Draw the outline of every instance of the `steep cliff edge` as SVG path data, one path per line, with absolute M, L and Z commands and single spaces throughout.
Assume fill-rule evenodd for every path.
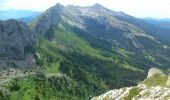
M 163 73 L 164 72 L 159 69 L 153 68 L 151 68 L 148 73 L 148 78 L 138 84 L 137 86 L 127 87 L 119 89 L 115 89 L 105 93 L 99 96 L 92 98 L 92 100 L 169 100 L 170 98 L 170 75 L 167 75 Z

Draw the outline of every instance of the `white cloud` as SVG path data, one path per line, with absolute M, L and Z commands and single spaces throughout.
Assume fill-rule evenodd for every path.
M 1 1 L 0 2 L 0 9 L 26 9 L 30 10 L 43 11 L 51 6 L 52 6 L 59 2 L 60 3 L 64 5 L 73 4 L 73 5 L 86 6 L 90 6 L 96 3 L 99 3 L 110 9 L 118 11 L 122 11 L 128 14 L 139 17 L 149 17 L 164 18 L 169 17 L 170 19 L 170 0 L 3 0 Z

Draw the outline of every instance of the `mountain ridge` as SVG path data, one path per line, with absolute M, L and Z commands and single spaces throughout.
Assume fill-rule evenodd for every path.
M 10 19 L 11 20 L 1 21 L 0 22 L 0 47 L 1 45 L 0 52 L 0 62 L 1 64 L 0 69 L 10 67 L 12 64 L 24 69 L 24 67 L 27 68 L 32 67 L 31 64 L 34 62 L 30 61 L 27 62 L 28 59 L 33 59 L 32 56 L 29 55 L 30 51 L 25 49 L 33 48 L 32 47 L 35 41 L 34 35 L 32 31 L 31 32 L 29 28 L 25 23 L 21 22 L 16 21 L 18 20 Z M 27 66 L 27 63 L 31 63 L 30 64 L 30 66 Z M 26 64 L 21 64 L 24 63 Z M 21 59 L 21 63 L 20 61 Z
M 141 20 L 121 12 L 116 12 L 99 5 L 84 7 L 69 5 L 71 6 L 64 6 L 60 4 L 56 4 L 56 5 L 48 9 L 40 15 L 29 24 L 30 29 L 32 30 L 35 37 L 35 42 L 30 50 L 34 57 L 35 64 L 30 72 L 22 72 L 25 73 L 22 77 L 8 81 L 8 83 L 1 85 L 8 91 L 6 98 L 13 98 L 13 100 L 18 100 L 19 97 L 21 100 L 30 99 L 40 99 L 47 100 L 60 99 L 87 100 L 108 90 L 113 89 L 117 89 L 123 87 L 135 86 L 139 81 L 144 79 L 147 75 L 147 71 L 153 66 L 164 70 L 168 72 L 170 63 L 169 52 L 170 48 L 168 43 L 161 42 L 162 38 L 157 37 L 156 31 L 154 25 L 153 27 L 147 24 Z M 21 71 L 12 71 L 11 72 L 17 73 Z M 152 28 L 148 31 L 150 27 Z

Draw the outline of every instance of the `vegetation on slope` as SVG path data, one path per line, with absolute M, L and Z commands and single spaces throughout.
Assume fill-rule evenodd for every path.
M 76 83 L 67 77 L 67 76 L 60 74 L 48 77 L 41 73 L 36 73 L 36 74 L 25 77 L 21 79 L 16 79 L 10 82 L 6 87 L 9 88 L 10 92 L 10 94 L 6 100 L 19 100 L 17 99 L 24 100 L 62 100 L 60 99 L 65 100 L 72 99 L 70 100 L 86 99 L 86 95 L 87 95 L 85 91 L 81 91 L 85 89 L 86 90 L 85 88 L 81 86 L 81 87 Z
M 132 100 L 133 97 L 137 95 L 141 92 L 141 89 L 137 87 L 133 87 L 135 88 L 132 88 L 129 92 L 128 96 L 123 99 L 125 100 Z
M 157 74 L 143 81 L 143 83 L 150 87 L 153 86 L 159 86 L 166 87 L 167 83 L 168 77 L 167 75 L 163 75 Z
M 38 68 L 44 72 L 43 74 L 33 75 L 20 79 L 11 82 L 8 88 L 11 90 L 10 93 L 9 98 L 13 100 L 18 99 L 19 97 L 23 100 L 29 100 L 30 98 L 36 100 L 44 100 L 49 99 L 47 100 L 62 99 L 76 99 L 74 100 L 83 99 L 87 99 L 91 98 L 96 95 L 98 95 L 110 89 L 116 88 L 120 88 L 124 86 L 129 86 L 137 84 L 139 80 L 143 79 L 145 74 L 142 69 L 145 69 L 141 63 L 140 59 L 141 60 L 145 61 L 146 65 L 154 65 L 150 62 L 147 59 L 143 58 L 138 54 L 131 52 L 124 50 L 126 49 L 119 48 L 107 50 L 108 49 L 99 48 L 102 45 L 94 44 L 98 42 L 101 43 L 98 39 L 93 45 L 91 41 L 87 41 L 88 38 L 84 39 L 80 36 L 67 28 L 67 32 L 63 29 L 58 27 L 54 27 L 46 37 L 40 36 L 38 41 L 35 46 L 35 53 L 37 57 L 36 59 Z M 60 74 L 65 76 L 55 76 L 56 75 Z M 51 83 L 50 84 L 49 79 L 51 79 Z M 53 74 L 55 77 L 52 78 Z M 138 59 L 140 62 L 137 62 Z M 147 58 L 150 59 L 151 57 Z

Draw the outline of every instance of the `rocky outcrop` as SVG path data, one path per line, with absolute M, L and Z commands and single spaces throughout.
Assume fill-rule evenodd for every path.
M 106 92 L 106 93 L 101 95 L 97 97 L 92 98 L 92 100 L 106 100 L 104 99 L 109 100 L 113 100 L 117 99 L 115 100 L 120 100 L 124 98 L 126 96 L 128 96 L 129 92 L 132 88 L 130 87 L 126 88 L 112 90 L 108 92 Z
M 25 48 L 30 46 L 32 45 L 34 41 L 34 37 L 32 32 L 30 31 L 28 26 L 25 24 L 21 22 L 16 21 L 17 20 L 10 20 L 4 21 L 0 21 L 0 55 L 1 59 L 3 57 L 7 57 L 13 59 L 20 59 L 24 58 L 24 50 Z
M 22 68 L 27 68 L 33 66 L 34 61 L 34 57 L 33 56 L 30 52 L 31 52 L 30 48 L 32 48 L 34 41 L 34 36 L 33 32 L 31 32 L 29 28 L 25 23 L 16 21 L 17 20 L 9 19 L 11 20 L 1 21 L 0 22 L 0 70 L 6 68 L 10 66 L 10 67 L 14 67 L 18 66 Z
M 148 78 L 146 79 L 142 82 L 136 86 L 131 87 L 127 87 L 119 89 L 115 89 L 105 93 L 99 96 L 92 98 L 92 100 L 170 100 L 170 73 L 169 76 L 165 75 L 160 69 L 152 68 L 151 68 L 148 73 Z M 158 80 L 159 81 L 161 80 L 160 77 L 167 79 L 167 81 L 165 79 L 165 85 L 160 85 L 164 83 L 162 82 L 156 86 L 150 86 L 146 84 L 149 84 L 145 81 L 148 81 L 150 85 L 151 84 L 155 84 L 150 82 L 156 82 L 150 79 L 156 78 L 155 77 L 154 75 L 158 74 L 161 75 L 160 76 Z M 159 83 L 158 81 L 157 83 Z M 167 86 L 166 84 L 167 83 Z
M 149 70 L 147 78 L 154 76 L 155 74 L 166 75 L 163 73 L 164 72 L 159 69 L 155 68 L 153 68 L 149 69 Z
M 130 87 L 119 89 L 112 90 L 101 95 L 97 97 L 92 98 L 92 100 L 169 100 L 170 98 L 170 88 L 157 86 L 155 87 L 148 87 L 144 84 L 141 84 L 135 87 Z M 133 93 L 135 92 L 138 91 L 138 93 L 137 94 Z M 132 97 L 129 96 L 134 96 Z

